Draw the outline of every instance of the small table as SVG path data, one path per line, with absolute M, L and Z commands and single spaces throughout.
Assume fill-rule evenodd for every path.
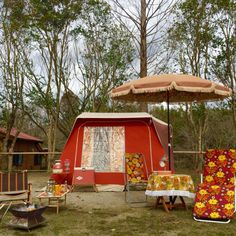
M 44 192 L 40 193 L 37 197 L 39 199 L 40 203 L 41 203 L 43 199 L 47 199 L 48 201 L 48 207 L 55 207 L 57 210 L 57 215 L 59 212 L 59 208 L 61 204 L 61 202 L 64 202 L 64 205 L 66 205 L 66 197 L 67 195 L 70 191 L 68 188 L 67 191 L 64 192 L 59 194 L 60 195 L 51 195 L 46 192 Z
M 185 202 L 183 197 L 193 198 L 195 197 L 194 190 L 194 185 L 191 176 L 187 175 L 176 174 L 168 175 L 158 175 L 153 173 L 149 176 L 148 180 L 148 184 L 145 193 L 148 197 L 149 196 L 157 197 L 155 207 L 161 202 L 166 212 L 167 212 L 171 209 L 176 205 L 175 202 L 178 196 L 180 199 L 182 204 L 180 205 L 187 209 Z M 169 198 L 169 202 L 164 201 L 164 196 L 168 196 Z

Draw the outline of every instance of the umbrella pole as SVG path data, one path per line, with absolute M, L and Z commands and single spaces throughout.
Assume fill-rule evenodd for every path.
M 168 158 L 169 166 L 169 170 L 171 170 L 171 150 L 170 135 L 170 121 L 169 106 L 169 90 L 167 90 L 167 115 L 168 131 Z

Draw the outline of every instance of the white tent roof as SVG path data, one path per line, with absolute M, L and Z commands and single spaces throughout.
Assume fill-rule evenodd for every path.
M 168 124 L 154 117 L 147 113 L 143 112 L 124 113 L 105 113 L 87 112 L 83 112 L 85 113 L 81 113 L 77 118 L 78 119 L 92 119 L 90 118 L 99 119 L 110 119 L 110 118 L 114 119 L 131 118 L 151 118 L 157 122 L 163 124 L 163 125 L 167 125 Z

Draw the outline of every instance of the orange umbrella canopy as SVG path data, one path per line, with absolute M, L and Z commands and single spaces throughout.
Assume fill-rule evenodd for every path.
M 110 94 L 111 98 L 115 100 L 133 101 L 144 102 L 162 102 L 167 101 L 167 90 L 169 102 L 190 102 L 197 101 L 218 100 L 230 96 L 232 92 L 231 89 L 219 84 L 195 76 L 183 74 L 163 74 L 159 75 L 150 76 L 131 81 L 124 84 L 112 90 Z

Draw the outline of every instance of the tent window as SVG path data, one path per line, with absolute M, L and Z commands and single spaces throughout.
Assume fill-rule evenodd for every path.
M 125 150 L 125 127 L 84 127 L 84 136 L 82 154 L 82 161 L 81 166 L 90 167 L 94 167 L 96 171 L 105 172 L 124 172 L 123 162 L 123 158 Z

